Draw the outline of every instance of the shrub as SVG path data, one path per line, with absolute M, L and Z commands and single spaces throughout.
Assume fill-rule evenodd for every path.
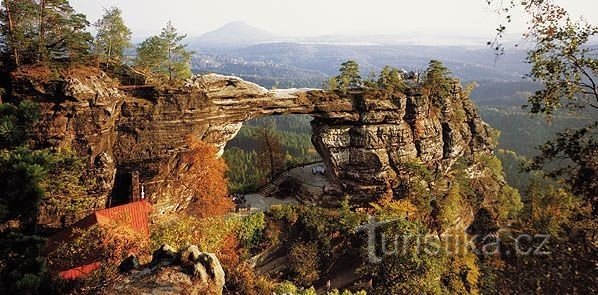
M 298 290 L 298 289 L 293 283 L 288 281 L 284 281 L 276 286 L 274 293 L 277 295 L 292 295 L 297 294 Z
M 180 196 L 192 196 L 190 202 L 181 207 L 187 209 L 189 213 L 202 218 L 220 216 L 229 212 L 234 206 L 233 202 L 228 196 L 228 189 L 225 174 L 227 167 L 223 159 L 216 157 L 217 153 L 217 148 L 208 143 L 199 140 L 193 137 L 188 137 L 188 146 L 189 150 L 183 155 L 182 161 L 183 165 L 169 176 L 170 185 L 157 194 Z
M 153 226 L 151 239 L 152 243 L 152 248 L 157 248 L 164 244 L 168 244 L 176 249 L 179 249 L 186 245 L 197 245 L 200 250 L 206 252 L 219 253 L 223 247 L 228 236 L 235 233 L 239 225 L 239 219 L 220 217 L 205 218 L 201 219 L 185 214 L 181 214 L 169 220 L 163 221 Z
M 265 220 L 265 215 L 261 212 L 257 212 L 259 213 L 252 214 L 246 217 L 241 221 L 237 231 L 237 235 L 239 239 L 240 244 L 246 249 L 251 252 L 253 250 L 257 248 L 262 240 L 264 230 L 266 225 Z
M 114 277 L 117 273 L 117 267 L 125 258 L 131 255 L 135 255 L 143 261 L 150 256 L 149 240 L 141 234 L 125 226 L 114 224 L 105 225 L 95 225 L 91 227 L 83 229 L 74 229 L 72 235 L 74 239 L 68 240 L 59 244 L 56 249 L 49 254 L 47 259 L 49 268 L 55 271 L 61 271 L 77 267 L 96 262 L 100 262 L 100 269 L 89 276 L 81 278 L 80 281 L 84 281 L 84 285 L 88 287 L 93 287 L 97 286 L 107 279 Z M 76 282 L 74 282 L 70 287 L 76 286 Z
M 277 220 L 286 221 L 292 224 L 296 222 L 298 218 L 298 214 L 295 209 L 292 205 L 284 204 L 282 205 L 277 205 L 270 207 L 268 211 L 267 210 L 268 215 Z
M 320 274 L 319 270 L 320 266 L 318 247 L 317 243 L 313 242 L 311 243 L 298 243 L 292 246 L 288 256 L 290 269 L 296 274 L 296 282 L 306 286 L 308 286 L 320 278 Z

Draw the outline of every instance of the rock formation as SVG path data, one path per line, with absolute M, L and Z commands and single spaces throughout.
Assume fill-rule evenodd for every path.
M 439 171 L 447 170 L 458 158 L 479 153 L 491 153 L 490 127 L 481 121 L 472 103 L 461 94 L 461 86 L 455 81 L 450 97 L 432 98 L 415 87 L 406 93 L 393 95 L 378 93 L 354 91 L 346 94 L 309 89 L 292 89 L 268 91 L 264 88 L 237 78 L 212 74 L 194 77 L 178 88 L 161 90 L 149 87 L 124 87 L 102 72 L 66 76 L 52 80 L 33 79 L 26 75 L 13 75 L 13 97 L 18 100 L 31 99 L 40 103 L 43 114 L 36 142 L 41 146 L 72 147 L 89 159 L 89 176 L 93 181 L 88 197 L 101 207 L 127 195 L 122 179 L 134 171 L 138 171 L 147 197 L 154 203 L 158 215 L 184 207 L 184 197 L 165 194 L 168 183 L 168 176 L 180 163 L 182 153 L 186 151 L 187 136 L 195 136 L 222 149 L 237 133 L 245 121 L 262 116 L 289 114 L 308 114 L 314 117 L 312 142 L 325 161 L 335 180 L 356 200 L 367 201 L 385 189 L 387 182 L 395 182 L 400 176 L 402 163 L 418 159 L 430 168 Z M 50 225 L 58 221 L 60 214 L 45 207 L 45 222 Z
M 124 269 L 124 273 L 115 280 L 110 282 L 102 291 L 103 294 L 205 294 L 221 295 L 225 282 L 225 273 L 218 259 L 215 254 L 200 252 L 197 246 L 190 246 L 178 252 L 165 244 L 153 254 L 152 262 L 145 266 L 131 267 Z M 136 260 L 132 257 L 126 260 Z M 126 262 L 132 266 L 136 264 Z

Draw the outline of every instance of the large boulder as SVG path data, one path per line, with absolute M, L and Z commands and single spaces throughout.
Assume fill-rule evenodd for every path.
M 103 290 L 103 294 L 214 294 L 218 295 L 222 294 L 225 282 L 225 273 L 217 257 L 212 253 L 200 252 L 197 246 L 189 246 L 177 252 L 173 252 L 171 247 L 164 245 L 153 254 L 152 262 L 141 267 L 127 268 L 116 280 L 112 282 Z M 130 261 L 135 260 L 129 258 L 120 265 L 130 265 Z

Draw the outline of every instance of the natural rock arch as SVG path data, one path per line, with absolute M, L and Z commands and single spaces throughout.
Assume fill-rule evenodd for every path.
M 490 153 L 492 149 L 489 126 L 481 121 L 472 103 L 463 95 L 459 83 L 455 81 L 450 96 L 437 103 L 415 87 L 409 93 L 392 95 L 383 93 L 352 91 L 346 94 L 313 89 L 297 89 L 269 90 L 238 78 L 212 74 L 195 77 L 180 88 L 167 90 L 144 89 L 121 87 L 104 73 L 76 78 L 67 77 L 57 86 L 48 82 L 22 81 L 14 85 L 32 85 L 20 92 L 24 99 L 34 97 L 42 105 L 41 144 L 60 146 L 72 146 L 90 158 L 90 174 L 97 182 L 88 197 L 97 199 L 98 206 L 105 204 L 113 190 L 116 175 L 138 171 L 147 196 L 163 211 L 175 210 L 178 196 L 158 199 L 152 195 L 165 185 L 164 180 L 180 163 L 180 155 L 185 151 L 187 136 L 193 135 L 222 149 L 237 133 L 245 121 L 262 116 L 288 114 L 310 114 L 313 118 L 313 143 L 329 168 L 333 177 L 355 200 L 368 201 L 383 191 L 387 182 L 397 179 L 403 162 L 417 158 L 432 169 L 447 170 L 459 157 L 481 153 Z

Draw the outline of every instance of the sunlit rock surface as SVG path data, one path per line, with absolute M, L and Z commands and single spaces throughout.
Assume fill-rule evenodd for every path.
M 416 88 L 404 94 L 388 95 L 351 91 L 347 94 L 310 89 L 284 89 L 270 91 L 258 85 L 233 77 L 211 74 L 194 77 L 177 89 L 159 90 L 149 87 L 123 87 L 103 73 L 92 74 L 47 81 L 37 81 L 23 77 L 14 77 L 16 87 L 13 91 L 17 99 L 30 99 L 40 102 L 43 114 L 36 141 L 41 146 L 69 147 L 78 151 L 88 159 L 89 167 L 88 176 L 92 181 L 87 198 L 93 199 L 96 207 L 107 206 L 111 197 L 123 197 L 119 177 L 138 170 L 147 197 L 154 203 L 158 214 L 176 210 L 186 197 L 155 193 L 167 184 L 167 176 L 181 164 L 180 157 L 186 150 L 188 137 L 193 136 L 213 144 L 222 150 L 237 133 L 245 121 L 258 117 L 287 114 L 308 114 L 313 116 L 313 143 L 325 161 L 335 181 L 356 201 L 368 201 L 382 192 L 388 183 L 396 183 L 401 174 L 401 164 L 418 159 L 434 171 L 446 171 L 458 158 L 477 153 L 491 153 L 490 128 L 479 117 L 472 103 L 461 95 L 461 86 L 455 81 L 450 97 L 432 99 Z M 42 220 L 49 225 L 58 223 L 62 213 L 53 211 L 51 206 L 45 206 Z

